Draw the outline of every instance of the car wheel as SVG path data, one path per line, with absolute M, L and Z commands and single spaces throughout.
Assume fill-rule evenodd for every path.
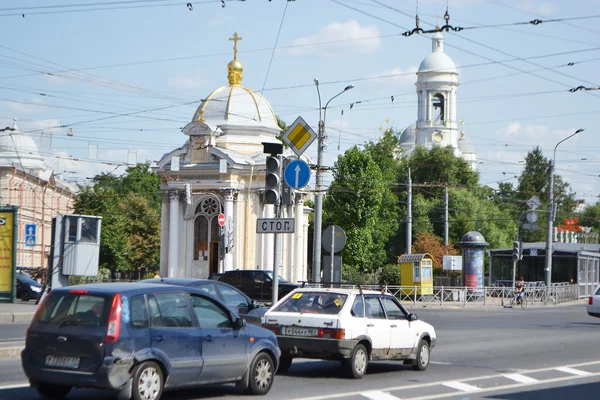
M 358 344 L 354 349 L 351 355 L 350 359 L 346 360 L 346 364 L 349 369 L 350 375 L 355 379 L 361 379 L 365 374 L 367 369 L 369 356 L 367 351 L 364 345 Z
M 268 354 L 263 352 L 258 354 L 253 361 L 250 368 L 248 392 L 255 395 L 264 395 L 268 393 L 272 386 L 275 372 L 273 359 Z
M 285 373 L 288 371 L 292 364 L 293 358 L 288 356 L 283 356 L 280 358 L 280 362 L 277 371 L 278 375 L 280 373 Z
M 135 367 L 133 372 L 132 393 L 132 400 L 159 400 L 162 394 L 164 382 L 163 381 L 163 376 L 161 368 L 154 362 L 143 362 Z
M 24 292 L 22 296 L 21 295 L 21 300 L 26 302 L 30 300 L 31 299 L 31 295 L 27 292 Z
M 41 382 L 33 383 L 32 384 L 40 395 L 45 399 L 52 400 L 61 400 L 71 391 L 72 387 Z
M 429 343 L 425 340 L 421 340 L 417 351 L 417 355 L 416 359 L 412 362 L 412 368 L 415 370 L 423 371 L 427 369 L 430 361 L 430 350 Z

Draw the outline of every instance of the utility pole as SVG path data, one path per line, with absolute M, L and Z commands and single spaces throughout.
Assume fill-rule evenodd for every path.
M 548 177 L 548 193 L 547 216 L 547 229 L 545 254 L 545 282 L 547 289 L 551 284 L 552 260 L 553 245 L 552 247 L 553 231 L 553 205 L 554 201 L 553 196 L 554 170 L 554 160 L 549 160 Z
M 411 172 L 409 166 L 408 171 L 408 178 L 407 183 L 408 187 L 407 206 L 407 211 L 406 232 L 406 254 L 411 254 L 412 240 L 412 189 Z
M 446 184 L 445 188 L 444 197 L 444 245 L 447 251 L 447 249 L 449 238 L 448 240 L 449 232 L 448 211 L 448 187 Z

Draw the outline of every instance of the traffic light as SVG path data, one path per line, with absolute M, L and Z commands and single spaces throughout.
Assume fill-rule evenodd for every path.
M 278 156 L 268 155 L 266 159 L 265 193 L 264 196 L 265 200 L 265 204 L 279 204 L 281 195 L 281 164 Z
M 514 241 L 513 244 L 513 250 L 512 257 L 513 261 L 517 261 L 519 260 L 521 255 L 520 242 L 518 241 Z

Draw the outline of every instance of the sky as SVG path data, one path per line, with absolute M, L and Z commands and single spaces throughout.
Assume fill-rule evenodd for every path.
M 464 30 L 444 33 L 444 50 L 458 66 L 460 84 L 457 95 L 457 119 L 464 121 L 462 129 L 476 150 L 481 183 L 495 188 L 500 181 L 517 183 L 526 153 L 539 145 L 548 159 L 553 157 L 556 144 L 582 127 L 585 131 L 560 144 L 556 152 L 556 172 L 570 183 L 578 198 L 592 204 L 600 199 L 600 139 L 597 126 L 600 112 L 600 90 L 568 90 L 580 87 L 599 89 L 600 43 L 600 0 L 336 0 L 216 0 L 194 1 L 156 0 L 3 0 L 0 5 L 0 127 L 10 126 L 15 117 L 19 128 L 35 138 L 48 164 L 71 182 L 84 183 L 101 171 L 119 173 L 127 162 L 158 161 L 162 155 L 184 144 L 187 137 L 181 132 L 204 97 L 227 82 L 226 64 L 233 58 L 233 32 L 239 32 L 238 58 L 244 66 L 243 85 L 263 94 L 279 117 L 289 125 L 300 115 L 316 130 L 319 117 L 319 100 L 313 79 L 319 79 L 322 104 L 353 83 L 355 87 L 331 101 L 327 110 L 325 165 L 332 165 L 341 153 L 353 146 L 377 140 L 386 128 L 401 131 L 417 119 L 416 71 L 421 61 L 431 52 L 431 34 L 401 35 L 414 28 L 417 6 L 421 29 L 444 24 L 443 14 L 448 10 L 450 25 Z M 305 153 L 316 161 L 316 142 Z

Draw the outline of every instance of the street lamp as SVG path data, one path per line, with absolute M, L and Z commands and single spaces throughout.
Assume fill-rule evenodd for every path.
M 325 123 L 328 105 L 331 101 L 347 91 L 353 88 L 353 84 L 348 85 L 339 93 L 329 99 L 324 107 L 321 106 L 321 97 L 319 87 L 319 81 L 314 79 L 317 90 L 319 101 L 319 114 L 318 137 L 317 169 L 316 173 L 315 194 L 315 214 L 314 229 L 313 252 L 313 282 L 320 282 L 321 266 L 321 249 L 322 227 L 322 191 L 321 187 L 323 183 L 322 180 L 323 179 L 321 170 L 323 162 L 323 152 L 325 145 Z
M 557 146 L 574 136 L 584 131 L 585 130 L 581 128 L 574 131 L 576 132 L 557 143 L 554 149 L 553 159 L 549 163 L 549 173 L 548 194 L 547 217 L 547 232 L 546 243 L 545 266 L 545 270 L 546 274 L 545 278 L 546 288 L 550 287 L 551 283 L 552 261 L 552 253 L 553 225 L 554 205 L 553 190 L 556 155 Z

